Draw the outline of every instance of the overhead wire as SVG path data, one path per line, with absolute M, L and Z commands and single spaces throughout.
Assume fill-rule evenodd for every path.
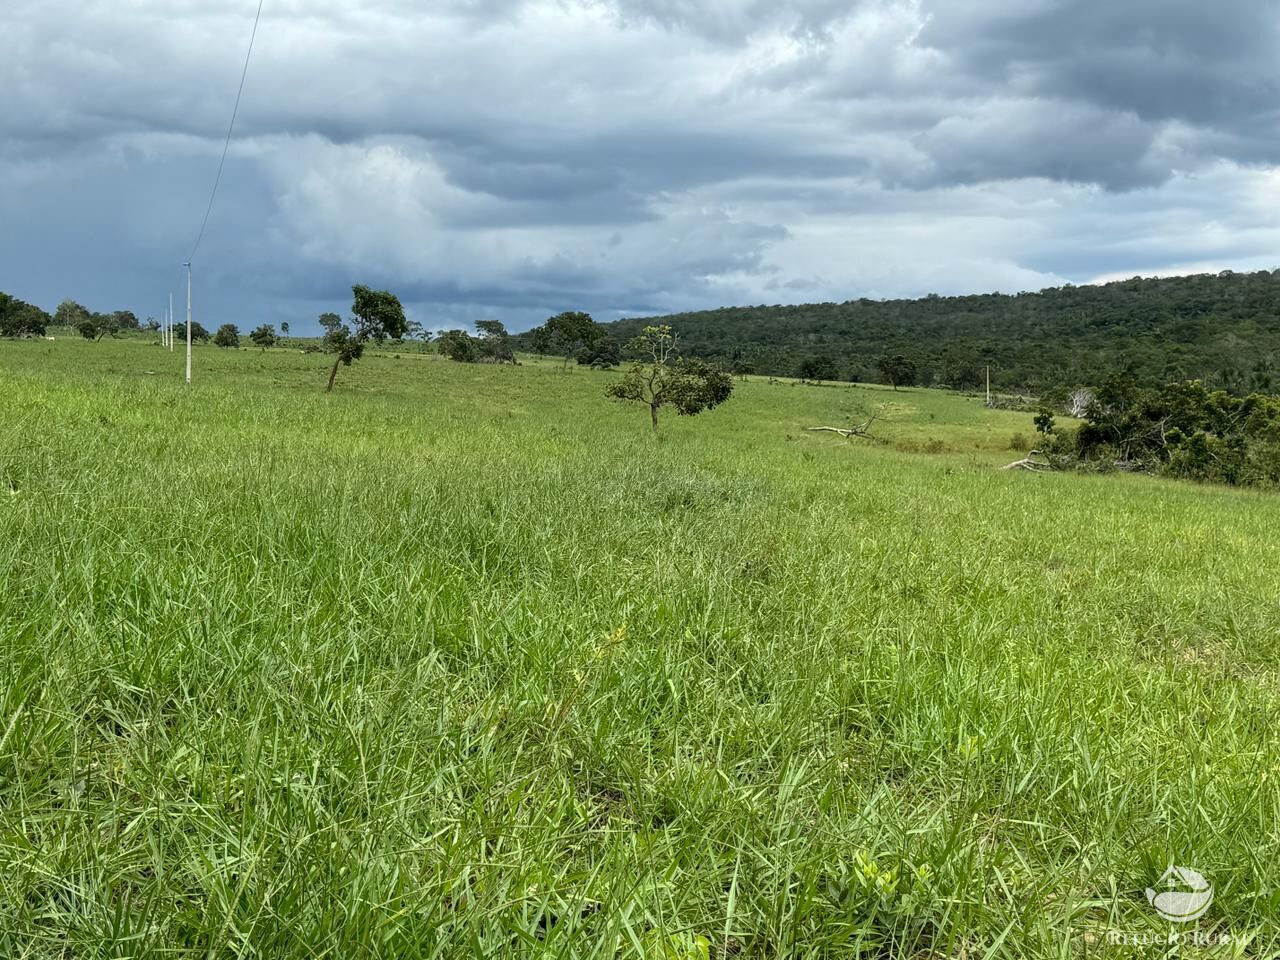
M 231 144 L 244 90 L 265 0 L 259 0 L 239 85 L 219 164 L 207 207 L 191 253 L 186 262 L 187 265 L 193 263 L 206 231 L 222 179 L 229 150 Z

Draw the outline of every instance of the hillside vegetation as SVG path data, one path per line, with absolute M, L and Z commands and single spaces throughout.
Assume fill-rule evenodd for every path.
M 1168 935 L 1143 893 L 1173 861 L 1211 879 L 1216 898 L 1197 929 L 1238 938 L 1236 956 L 1270 956 L 1280 944 L 1280 744 L 1273 721 L 1280 707 L 1280 498 L 1145 477 L 999 472 L 1015 431 L 1031 432 L 1030 418 L 945 392 L 741 381 L 723 407 L 651 430 L 645 410 L 604 399 L 621 374 L 550 362 L 479 366 L 373 348 L 324 394 L 331 356 L 196 346 L 194 387 L 181 386 L 182 357 L 139 340 L 0 342 L 0 955 L 30 957 L 915 957 L 1130 957 L 1109 934 Z M 878 411 L 883 445 L 804 432 Z
M 901 354 L 915 362 L 920 383 L 971 390 L 985 383 L 985 368 L 990 364 L 993 383 L 1000 389 L 1045 393 L 1083 385 L 1098 385 L 1110 373 L 1128 370 L 1145 382 L 1160 383 L 1193 379 L 1234 392 L 1274 392 L 1280 385 L 1280 274 L 1279 270 L 1155 279 L 1138 278 L 1099 286 L 1067 286 L 1037 292 L 880 301 L 861 299 L 837 303 L 740 307 L 623 321 L 608 326 L 615 339 L 623 343 L 648 323 L 672 324 L 689 352 L 760 374 L 788 376 L 822 373 L 824 379 L 880 381 L 879 358 Z

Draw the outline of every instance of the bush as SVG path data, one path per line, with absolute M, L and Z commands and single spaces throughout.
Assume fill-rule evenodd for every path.
M 239 333 L 237 327 L 233 324 L 223 324 L 218 329 L 213 338 L 214 344 L 221 348 L 238 348 L 240 343 Z

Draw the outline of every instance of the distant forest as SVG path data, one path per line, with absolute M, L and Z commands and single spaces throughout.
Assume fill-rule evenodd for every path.
M 1067 286 L 1036 292 L 880 301 L 864 299 L 835 303 L 743 307 L 625 320 L 605 325 L 610 336 L 623 344 L 649 323 L 670 324 L 678 333 L 685 353 L 720 361 L 734 372 L 819 379 L 882 381 L 884 358 L 903 356 L 915 367 L 914 382 L 971 391 L 982 386 L 989 363 L 993 385 L 1001 390 L 1044 394 L 1076 386 L 1098 384 L 1111 373 L 1128 372 L 1142 382 L 1161 383 L 1194 379 L 1237 394 L 1280 390 L 1280 272 L 1208 274 L 1164 279 L 1138 278 L 1096 286 Z

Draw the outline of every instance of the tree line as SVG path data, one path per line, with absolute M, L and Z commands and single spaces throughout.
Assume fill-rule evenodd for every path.
M 800 305 L 757 305 L 625 320 L 606 325 L 607 335 L 622 343 L 654 323 L 680 329 L 687 354 L 721 362 L 730 372 L 818 380 L 869 381 L 971 390 L 984 387 L 988 370 L 995 389 L 1038 395 L 1096 383 L 1111 373 L 1126 372 L 1147 385 L 1194 379 L 1237 396 L 1280 389 L 1280 274 L 1280 270 L 1150 279 L 1137 278 L 1103 285 L 1054 287 L 1036 293 L 1000 294 L 896 300 L 863 299 Z
M 142 330 L 143 325 L 132 311 L 122 310 L 99 314 L 70 299 L 63 301 L 52 316 L 40 307 L 25 302 L 0 291 L 0 337 L 12 338 L 46 336 L 49 326 L 60 326 L 74 330 L 87 339 L 98 340 L 124 332 Z

